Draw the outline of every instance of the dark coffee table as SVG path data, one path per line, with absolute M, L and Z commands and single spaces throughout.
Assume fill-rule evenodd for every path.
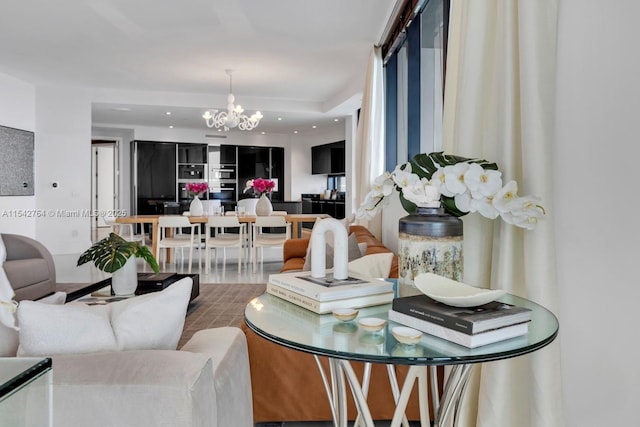
M 161 277 L 164 273 L 157 275 L 150 273 L 138 273 L 139 283 L 135 293 L 137 295 L 160 291 L 181 279 L 187 277 L 192 277 L 193 283 L 190 299 L 191 303 L 199 294 L 199 274 L 182 274 L 176 273 L 172 276 L 168 278 Z M 111 278 L 107 278 L 68 293 L 66 300 L 67 303 L 78 299 L 111 285 Z M 156 280 L 149 280 L 149 276 L 161 276 Z

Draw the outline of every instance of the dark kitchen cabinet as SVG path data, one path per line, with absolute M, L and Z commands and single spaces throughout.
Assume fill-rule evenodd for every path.
M 334 143 L 315 146 L 311 148 L 312 168 L 312 174 L 334 174 L 341 175 L 345 173 L 345 141 L 340 141 Z

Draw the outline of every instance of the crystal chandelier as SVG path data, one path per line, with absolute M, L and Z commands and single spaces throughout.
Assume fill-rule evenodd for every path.
M 214 127 L 218 128 L 223 127 L 225 131 L 237 126 L 241 130 L 252 130 L 257 127 L 263 115 L 258 111 L 249 117 L 243 114 L 244 110 L 240 105 L 234 105 L 235 98 L 232 92 L 232 70 L 224 70 L 230 79 L 229 94 L 227 100 L 227 111 L 209 110 L 204 113 L 202 117 L 206 120 L 206 125 L 210 128 Z

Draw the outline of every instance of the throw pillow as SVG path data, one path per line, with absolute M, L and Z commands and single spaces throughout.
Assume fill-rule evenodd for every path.
M 192 286 L 192 278 L 185 278 L 173 284 L 161 292 L 152 293 L 104 305 L 87 305 L 80 301 L 62 305 L 55 305 L 34 301 L 21 301 L 18 310 L 18 321 L 20 326 L 17 356 L 46 356 L 122 350 L 165 349 L 175 350 L 182 332 Z
M 111 312 L 111 321 L 118 349 L 124 350 L 162 349 L 175 350 L 182 332 L 193 282 L 191 278 L 184 278 L 174 283 L 163 291 L 144 295 L 116 302 L 110 304 Z
M 110 323 L 108 306 L 90 306 L 80 303 L 73 303 L 62 305 L 55 305 L 25 300 L 20 303 L 17 313 L 20 326 L 18 356 L 48 356 L 64 354 L 83 353 L 106 351 L 112 351 L 117 349 L 115 337 Z
M 348 244 L 348 262 L 364 256 L 357 241 L 355 233 L 351 233 L 348 237 L 347 246 Z M 334 253 L 333 246 L 330 246 L 327 242 L 325 253 L 325 268 L 328 269 L 333 268 L 333 261 Z M 307 249 L 307 254 L 305 259 L 305 263 L 303 267 L 303 271 L 311 271 L 311 240 Z M 366 243 L 365 245 L 365 253 L 366 251 Z
M 1 324 L 0 325 L 0 357 L 16 357 L 19 344 L 19 331 Z M 62 292 L 57 292 L 37 301 L 41 303 L 54 304 L 63 304 L 66 299 L 66 293 Z
M 349 261 L 348 268 L 349 274 L 361 275 L 366 277 L 379 278 L 388 278 L 390 272 L 394 254 L 390 252 L 386 253 L 378 253 L 364 256 L 350 262 Z

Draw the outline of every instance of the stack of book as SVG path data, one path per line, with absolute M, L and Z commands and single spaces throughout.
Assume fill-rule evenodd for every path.
M 347 279 L 341 280 L 333 279 L 329 272 L 325 278 L 311 278 L 311 272 L 298 272 L 294 273 L 271 274 L 269 278 L 266 289 L 268 293 L 319 314 L 329 313 L 333 310 L 340 308 L 358 308 L 389 303 L 393 300 L 393 283 L 384 280 L 351 275 Z
M 531 317 L 531 310 L 526 308 L 495 301 L 477 307 L 457 307 L 449 306 L 434 300 L 425 295 L 395 298 L 392 303 L 392 308 L 389 312 L 389 319 L 393 321 L 464 346 L 469 348 L 473 348 L 520 336 L 528 333 L 528 328 Z

